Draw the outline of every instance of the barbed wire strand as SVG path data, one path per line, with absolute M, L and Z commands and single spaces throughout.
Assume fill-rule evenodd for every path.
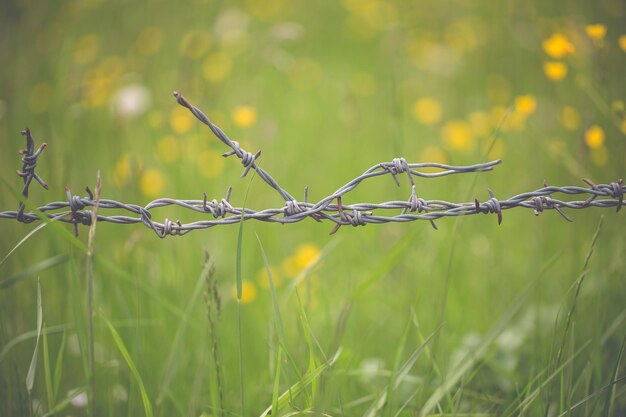
M 606 184 L 596 184 L 588 179 L 582 179 L 588 187 L 572 186 L 548 186 L 545 181 L 542 188 L 516 195 L 505 200 L 498 200 L 492 190 L 488 190 L 489 198 L 483 202 L 476 198 L 473 202 L 454 203 L 442 200 L 428 200 L 418 197 L 414 177 L 433 178 L 456 174 L 492 171 L 500 160 L 466 166 L 458 166 L 436 163 L 409 163 L 403 158 L 395 158 L 390 162 L 376 164 L 329 195 L 315 203 L 308 202 L 308 187 L 304 187 L 304 201 L 298 201 L 289 193 L 267 172 L 256 163 L 262 152 L 253 154 L 243 149 L 238 142 L 232 140 L 199 109 L 188 102 L 181 93 L 174 92 L 176 101 L 191 112 L 196 118 L 209 127 L 215 136 L 231 149 L 224 157 L 236 155 L 244 167 L 242 178 L 252 169 L 285 200 L 285 206 L 260 210 L 232 206 L 230 202 L 233 187 L 229 187 L 224 198 L 209 200 L 205 192 L 202 200 L 183 200 L 168 198 L 158 198 L 145 206 L 100 198 L 98 207 L 99 213 L 108 210 L 120 210 L 127 213 L 110 215 L 98 214 L 94 216 L 91 211 L 97 204 L 90 189 L 86 188 L 87 196 L 72 195 L 69 185 L 64 188 L 67 200 L 48 203 L 31 212 L 24 212 L 30 184 L 34 179 L 47 190 L 47 185 L 35 171 L 39 157 L 46 146 L 45 142 L 35 150 L 35 142 L 28 128 L 21 133 L 26 137 L 26 149 L 21 151 L 23 166 L 17 173 L 24 183 L 18 210 L 0 212 L 0 219 L 13 219 L 26 224 L 42 220 L 42 216 L 52 220 L 73 224 L 76 236 L 80 225 L 90 226 L 95 217 L 97 221 L 118 224 L 142 224 L 151 229 L 160 237 L 185 235 L 191 231 L 250 220 L 288 224 L 311 218 L 318 222 L 329 221 L 335 224 L 330 233 L 335 233 L 343 225 L 361 226 L 394 222 L 409 222 L 427 219 L 436 230 L 434 221 L 441 218 L 480 214 L 496 214 L 500 225 L 504 210 L 520 207 L 530 209 L 537 216 L 545 210 L 555 210 L 568 221 L 573 221 L 562 209 L 585 209 L 590 207 L 615 208 L 619 211 L 623 205 L 625 187 L 622 179 Z M 375 177 L 390 175 L 398 186 L 400 174 L 406 174 L 412 189 L 407 201 L 389 201 L 378 203 L 364 203 L 344 204 L 345 196 L 365 181 Z M 152 209 L 173 206 L 212 216 L 212 220 L 199 220 L 183 224 L 180 220 L 157 222 L 152 219 Z M 568 195 L 587 195 L 583 201 L 565 201 L 552 197 L 557 193 Z M 436 172 L 422 172 L 424 168 L 441 170 Z

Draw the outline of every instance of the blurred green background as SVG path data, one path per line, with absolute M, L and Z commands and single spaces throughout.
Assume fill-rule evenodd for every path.
M 274 415 L 300 414 L 355 415 L 623 415 L 626 411 L 623 352 L 625 335 L 624 215 L 611 210 L 593 208 L 569 213 L 571 224 L 550 210 L 535 218 L 530 210 L 507 210 L 499 227 L 494 215 L 439 220 L 437 232 L 426 222 L 343 228 L 329 237 L 332 224 L 309 221 L 286 225 L 245 222 L 242 244 L 243 298 L 238 305 L 235 295 L 238 226 L 222 226 L 162 240 L 144 226 L 98 223 L 93 271 L 93 332 L 88 331 L 88 264 L 85 253 L 68 236 L 72 226 L 45 227 L 24 242 L 0 266 L 0 415 L 127 415 L 196 416 L 259 415 L 274 402 L 282 407 Z M 626 121 L 626 4 L 622 1 L 414 1 L 344 0 L 340 2 L 286 1 L 40 1 L 2 1 L 0 13 L 0 117 L 1 211 L 17 210 L 21 180 L 13 176 L 25 141 L 18 132 L 29 126 L 37 143 L 48 142 L 36 172 L 51 186 L 48 192 L 33 183 L 28 208 L 65 199 L 65 184 L 77 195 L 103 175 L 102 197 L 144 205 L 157 197 L 221 199 L 232 185 L 232 204 L 241 207 L 251 176 L 240 180 L 241 164 L 219 156 L 228 149 L 176 102 L 171 91 L 180 91 L 248 151 L 264 150 L 259 163 L 300 200 L 307 185 L 311 202 L 319 200 L 375 164 L 401 156 L 412 162 L 477 163 L 499 158 L 505 161 L 492 172 L 417 181 L 419 197 L 460 202 L 488 199 L 487 187 L 501 199 L 549 185 L 582 185 L 581 177 L 605 184 L 624 176 Z M 363 185 L 344 199 L 344 203 L 407 200 L 411 188 L 404 177 L 399 188 L 386 176 Z M 0 257 L 4 258 L 36 225 L 1 221 Z M 280 196 L 255 177 L 245 205 L 257 209 L 283 206 Z M 202 216 L 179 209 L 153 210 L 154 219 L 200 220 Z M 37 282 L 46 337 L 37 341 Z M 277 296 L 271 297 L 260 242 L 271 268 Z M 602 214 L 605 220 L 588 265 L 584 264 Z M 205 251 L 209 253 L 216 271 L 206 283 Z M 79 241 L 87 242 L 88 229 L 81 226 Z M 93 375 L 89 363 L 90 345 L 93 349 Z M 342 347 L 332 366 L 327 362 Z

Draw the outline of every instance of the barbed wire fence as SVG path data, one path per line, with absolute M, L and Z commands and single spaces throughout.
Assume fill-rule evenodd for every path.
M 492 191 L 488 190 L 490 198 L 484 202 L 478 201 L 457 203 L 440 200 L 426 200 L 417 196 L 414 177 L 429 178 L 458 174 L 490 171 L 502 161 L 498 160 L 467 166 L 455 166 L 437 163 L 408 163 L 403 157 L 376 164 L 328 196 L 315 203 L 308 202 L 308 187 L 304 189 L 304 198 L 300 202 L 288 192 L 266 171 L 256 163 L 262 151 L 253 154 L 241 148 L 238 142 L 232 140 L 199 109 L 191 104 L 179 92 L 174 92 L 177 103 L 188 109 L 198 120 L 207 125 L 216 137 L 231 149 L 224 157 L 237 156 L 245 169 L 240 177 L 244 177 L 252 170 L 284 199 L 284 206 L 256 211 L 250 208 L 234 207 L 229 203 L 232 187 L 227 190 L 225 198 L 209 200 L 205 192 L 202 200 L 181 200 L 161 197 L 144 206 L 95 197 L 88 186 L 84 197 L 71 194 L 69 186 L 65 188 L 67 201 L 51 202 L 26 213 L 26 203 L 33 178 L 45 189 L 49 187 L 35 171 L 39 158 L 46 146 L 44 142 L 37 149 L 29 128 L 21 132 L 26 138 L 26 149 L 21 150 L 22 169 L 17 171 L 24 183 L 18 210 L 0 212 L 0 219 L 13 219 L 26 224 L 45 219 L 73 224 L 76 236 L 80 225 L 90 226 L 94 221 L 128 225 L 140 223 L 151 229 L 161 238 L 171 235 L 183 235 L 191 231 L 250 220 L 280 223 L 294 223 L 310 218 L 318 222 L 328 221 L 334 223 L 331 235 L 344 225 L 360 226 L 393 222 L 409 222 L 427 219 L 436 230 L 435 219 L 480 214 L 496 214 L 500 225 L 504 210 L 520 207 L 530 209 L 536 216 L 545 210 L 555 210 L 568 221 L 573 221 L 562 209 L 583 209 L 594 207 L 622 209 L 625 187 L 622 179 L 606 184 L 596 184 L 586 178 L 582 181 L 589 187 L 569 186 L 548 186 L 545 182 L 542 188 L 516 195 L 505 200 L 498 200 Z M 400 174 L 405 174 L 412 188 L 408 200 L 371 203 L 343 204 L 343 197 L 369 178 L 390 175 L 398 186 Z M 186 223 L 166 219 L 162 222 L 154 221 L 151 210 L 167 206 L 178 206 L 213 218 Z M 584 201 L 565 201 L 555 198 L 554 194 L 588 196 Z M 107 210 L 124 210 L 128 215 L 111 215 L 97 214 Z M 422 172 L 424 168 L 441 170 L 436 172 Z

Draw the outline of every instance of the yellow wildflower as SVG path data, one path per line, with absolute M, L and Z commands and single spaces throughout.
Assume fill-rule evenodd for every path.
M 586 145 L 591 149 L 597 149 L 603 146 L 605 138 L 604 130 L 600 126 L 596 125 L 592 125 L 589 129 L 586 130 L 584 137 Z
M 107 76 L 102 75 L 100 71 L 88 71 L 85 75 L 83 82 L 82 99 L 82 104 L 86 107 L 98 107 L 106 104 L 114 91 L 115 83 L 113 79 Z
M 283 260 L 281 264 L 281 269 L 283 274 L 289 278 L 293 278 L 300 272 L 300 268 L 297 264 L 295 257 L 291 256 Z
M 588 36 L 595 41 L 599 41 L 603 40 L 605 36 L 607 31 L 607 27 L 603 24 L 592 24 L 587 26 L 586 25 L 585 30 Z
M 458 120 L 446 123 L 441 130 L 441 135 L 443 142 L 449 149 L 463 151 L 468 151 L 472 149 L 474 145 L 474 138 L 471 127 L 467 122 Z
M 197 157 L 197 165 L 200 172 L 203 177 L 208 178 L 214 178 L 218 176 L 223 172 L 225 164 L 224 159 L 221 154 L 211 149 L 204 149 Z
M 485 112 L 481 111 L 476 111 L 468 114 L 468 120 L 472 128 L 474 135 L 478 136 L 487 137 L 491 135 L 492 131 L 492 127 L 491 118 L 489 114 Z
M 207 33 L 202 31 L 192 31 L 185 34 L 180 44 L 180 51 L 183 56 L 190 59 L 198 59 L 205 53 L 206 53 L 211 45 L 211 39 Z
M 253 283 L 248 280 L 243 279 L 242 282 L 242 292 L 241 299 L 239 300 L 241 304 L 246 304 L 251 302 L 256 299 L 257 292 L 257 288 Z M 237 289 L 236 285 L 232 285 L 232 290 L 233 298 L 237 299 Z
M 433 162 L 437 163 L 446 164 L 449 162 L 447 154 L 440 148 L 436 146 L 428 146 L 423 149 L 419 155 L 419 161 L 424 162 Z
M 298 246 L 295 253 L 294 257 L 297 265 L 303 269 L 308 267 L 312 265 L 318 261 L 320 255 L 320 251 L 318 247 L 312 244 L 304 244 Z
M 245 4 L 247 11 L 253 16 L 257 18 L 262 20 L 266 20 L 282 12 L 285 7 L 287 3 L 285 0 L 266 0 L 262 1 L 254 0 L 247 0 Z
M 173 110 L 170 115 L 170 125 L 173 131 L 180 134 L 187 132 L 191 128 L 193 121 L 193 115 L 189 111 L 189 110 L 180 106 L 176 106 Z
M 548 78 L 554 81 L 559 81 L 565 78 L 568 72 L 568 68 L 563 62 L 555 61 L 549 61 L 544 63 L 544 67 L 543 65 L 544 72 Z
M 125 64 L 124 60 L 120 57 L 115 55 L 111 55 L 103 59 L 98 66 L 101 72 L 107 76 L 113 79 L 119 79 L 124 73 L 125 68 Z
M 179 159 L 180 151 L 179 146 L 177 141 L 174 137 L 170 136 L 166 136 L 159 140 L 157 147 L 157 153 L 159 157 L 162 161 L 166 163 L 170 163 L 174 162 Z
M 531 95 L 525 95 L 516 97 L 515 102 L 515 110 L 519 113 L 525 115 L 530 115 L 535 111 L 537 103 L 535 97 Z
M 263 267 L 258 271 L 257 276 L 257 282 L 261 288 L 270 288 L 269 279 L 267 271 L 267 268 Z M 274 267 L 270 267 L 270 270 L 272 281 L 275 287 L 279 286 L 282 280 L 282 277 L 278 269 Z
M 159 170 L 153 169 L 148 169 L 142 173 L 139 184 L 141 192 L 145 195 L 152 197 L 159 195 L 162 191 L 164 187 L 164 180 L 163 176 Z
M 621 113 L 625 111 L 626 109 L 624 101 L 620 100 L 613 100 L 611 103 L 611 111 L 615 113 Z
M 491 110 L 489 116 L 491 123 L 494 127 L 502 125 L 506 125 L 506 119 L 509 115 L 509 111 L 506 107 L 502 106 L 494 106 Z
M 626 52 L 626 35 L 621 35 L 618 40 L 619 45 L 621 49 L 625 52 Z
M 304 244 L 298 246 L 293 256 L 285 259 L 281 265 L 283 273 L 288 277 L 293 278 L 303 270 L 311 266 L 317 262 L 320 255 L 320 251 L 318 247 L 312 244 Z
M 29 96 L 29 106 L 34 113 L 40 113 L 46 110 L 48 107 L 52 90 L 48 83 L 42 82 L 34 86 Z
M 429 97 L 423 97 L 414 102 L 412 109 L 413 117 L 419 122 L 426 125 L 432 125 L 437 123 L 441 120 L 442 114 L 442 107 L 439 101 Z
M 420 152 L 419 157 L 419 162 L 431 162 L 445 164 L 450 163 L 447 154 L 440 148 L 436 146 L 427 146 Z M 434 168 L 424 168 L 420 171 L 429 172 L 439 172 L 442 170 L 432 167 Z
M 253 107 L 249 106 L 237 106 L 234 110 L 232 114 L 232 119 L 236 125 L 242 128 L 248 128 L 255 124 L 257 119 L 257 115 L 256 111 Z
M 126 185 L 132 173 L 131 169 L 130 158 L 129 154 L 125 154 L 118 160 L 115 166 L 113 174 L 113 181 L 118 188 L 122 188 L 125 184 Z
M 498 73 L 488 74 L 486 82 L 487 93 L 487 97 L 492 104 L 499 104 L 510 103 L 512 94 L 512 85 L 510 80 L 506 77 Z
M 510 130 L 520 132 L 524 130 L 526 121 L 527 115 L 516 111 L 508 114 L 502 126 L 502 131 L 506 132 Z
M 370 96 L 375 93 L 376 89 L 376 81 L 374 77 L 370 74 L 366 72 L 361 72 L 354 75 L 350 81 L 350 85 L 353 92 L 357 95 L 364 97 Z
M 624 117 L 621 122 L 620 127 L 620 131 L 621 129 L 622 134 L 626 135 L 626 117 Z
M 74 46 L 73 57 L 75 62 L 80 64 L 84 64 L 94 60 L 97 55 L 100 49 L 100 42 L 97 36 L 92 34 L 88 34 L 79 38 Z
M 206 57 L 203 64 L 203 72 L 205 79 L 211 82 L 217 82 L 226 78 L 230 72 L 232 67 L 232 59 L 228 54 L 222 51 L 211 53 Z
M 555 33 L 549 38 L 544 40 L 542 44 L 544 51 L 550 56 L 557 59 L 561 58 L 565 56 L 574 54 L 575 50 L 574 46 L 563 34 L 559 33 Z
M 156 53 L 160 49 L 162 42 L 162 31 L 157 27 L 151 26 L 144 29 L 138 36 L 136 43 L 136 48 L 139 53 L 143 55 L 152 55 Z
M 299 58 L 289 70 L 289 77 L 292 84 L 298 89 L 307 90 L 312 88 L 317 84 L 321 77 L 322 73 L 322 69 L 319 63 L 309 58 Z
M 603 146 L 600 147 L 595 149 L 591 150 L 590 154 L 590 158 L 593 163 L 598 166 L 603 166 L 607 164 L 608 158 L 609 157 L 607 148 Z
M 560 118 L 561 122 L 565 129 L 572 131 L 576 130 L 580 125 L 580 116 L 577 110 L 570 106 L 565 106 L 561 111 Z

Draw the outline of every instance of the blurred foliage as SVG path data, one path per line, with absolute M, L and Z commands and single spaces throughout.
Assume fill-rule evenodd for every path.
M 489 173 L 418 182 L 419 197 L 457 201 L 488 198 L 486 188 L 507 197 L 548 184 L 578 184 L 583 177 L 606 183 L 624 176 L 626 161 L 626 4 L 620 0 L 580 1 L 454 1 L 408 2 L 372 0 L 344 0 L 340 2 L 188 0 L 184 2 L 99 0 L 53 1 L 3 1 L 0 16 L 0 160 L 5 180 L 0 192 L 0 210 L 15 210 L 19 182 L 11 177 L 24 143 L 18 132 L 28 125 L 37 141 L 49 143 L 37 170 L 51 190 L 32 189 L 30 206 L 63 199 L 66 182 L 75 193 L 94 185 L 98 169 L 104 178 L 103 197 L 144 205 L 155 197 L 221 198 L 232 184 L 234 204 L 241 205 L 249 179 L 240 180 L 241 165 L 220 157 L 226 149 L 172 97 L 178 90 L 249 151 L 264 150 L 259 163 L 296 197 L 308 184 L 310 201 L 325 196 L 375 163 L 402 156 L 410 162 L 429 161 L 466 164 L 501 158 L 505 163 Z M 553 365 L 572 291 L 600 215 L 607 216 L 579 300 L 564 357 L 586 346 L 561 376 L 547 384 L 528 412 L 562 411 L 609 383 L 614 374 L 624 331 L 624 215 L 597 209 L 571 213 L 573 225 L 548 211 L 537 218 L 522 210 L 506 211 L 500 228 L 493 215 L 441 220 L 437 232 L 424 223 L 346 228 L 329 238 L 330 225 L 311 222 L 282 226 L 246 222 L 244 237 L 242 324 L 246 415 L 262 412 L 272 401 L 277 343 L 271 294 L 256 234 L 266 252 L 284 323 L 286 342 L 295 364 L 281 363 L 280 392 L 343 346 L 338 362 L 290 405 L 338 415 L 361 415 L 387 383 L 397 354 L 404 360 L 440 323 L 445 325 L 383 412 L 394 413 L 408 400 L 406 412 L 416 414 L 443 379 L 471 351 L 527 284 L 542 275 L 531 296 L 482 361 L 441 404 L 442 411 L 499 414 L 520 402 L 520 392 L 540 385 Z M 95 273 L 96 415 L 138 415 L 144 412 L 139 389 L 106 328 L 107 319 L 117 328 L 143 380 L 157 415 L 223 415 L 215 408 L 222 394 L 226 414 L 240 414 L 238 334 L 234 291 L 236 228 L 226 226 L 161 241 L 145 227 L 98 224 Z M 36 328 L 36 276 L 41 279 L 43 310 L 52 358 L 63 345 L 65 354 L 55 405 L 72 396 L 62 415 L 89 415 L 86 396 L 75 391 L 89 385 L 85 367 L 86 307 L 85 258 L 56 227 L 48 226 L 27 241 L 0 266 L 0 276 L 6 280 L 58 255 L 71 255 L 0 290 L 0 380 L 0 415 L 38 415 L 49 409 L 41 360 L 31 399 L 24 384 L 36 339 L 18 337 Z M 202 299 L 190 303 L 206 249 L 214 260 L 221 311 L 214 328 L 209 326 Z M 406 199 L 411 189 L 380 180 L 354 191 L 349 202 Z M 4 257 L 33 227 L 3 220 L 0 256 Z M 253 180 L 247 204 L 258 209 L 282 203 L 258 178 Z M 602 415 L 610 389 L 587 400 L 573 415 Z M 210 333 L 216 335 L 223 380 L 218 394 Z M 300 318 L 304 312 L 322 350 L 313 352 Z M 614 408 L 626 409 L 623 383 L 616 385 Z M 176 336 L 188 305 L 192 310 L 188 332 Z M 405 350 L 401 350 L 405 323 L 410 322 Z M 183 343 L 167 364 L 178 336 Z M 553 382 L 558 386 L 550 400 L 545 394 Z M 163 218 L 189 214 L 164 210 Z M 557 256 L 546 274 L 539 273 Z

